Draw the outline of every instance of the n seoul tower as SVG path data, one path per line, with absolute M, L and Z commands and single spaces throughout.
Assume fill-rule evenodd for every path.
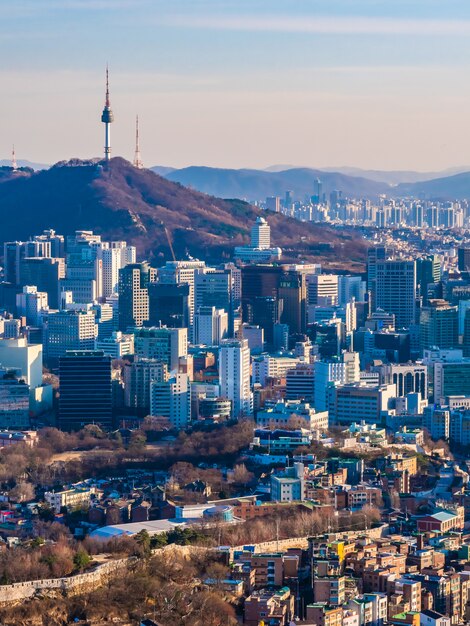
M 106 88 L 105 105 L 101 116 L 101 120 L 105 125 L 105 138 L 104 157 L 107 162 L 110 158 L 111 154 L 110 135 L 110 124 L 114 121 L 114 117 L 110 105 L 109 88 L 109 84 L 108 67 L 106 67 Z

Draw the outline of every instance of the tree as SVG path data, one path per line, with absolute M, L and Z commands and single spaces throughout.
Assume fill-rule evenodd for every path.
M 85 549 L 81 548 L 73 555 L 73 563 L 76 570 L 82 571 L 88 567 L 92 560 L 90 556 Z
M 252 480 L 254 476 L 252 472 L 248 471 L 245 464 L 241 463 L 234 466 L 233 475 L 233 480 L 234 484 L 242 486 L 246 486 Z
M 151 552 L 151 539 L 149 534 L 147 530 L 143 529 L 135 535 L 134 539 L 141 549 L 144 556 L 149 556 Z
M 35 491 L 34 487 L 31 483 L 24 481 L 19 481 L 16 485 L 9 493 L 9 497 L 12 501 L 21 503 L 24 502 L 29 502 L 35 498 Z

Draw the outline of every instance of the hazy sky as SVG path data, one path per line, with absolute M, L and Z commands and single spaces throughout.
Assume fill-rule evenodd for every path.
M 49 163 L 74 156 L 87 157 L 102 155 L 103 127 L 99 120 L 104 98 L 104 68 L 108 60 L 111 73 L 111 101 L 115 116 L 112 132 L 113 155 L 133 156 L 135 113 L 140 115 L 142 157 L 146 166 L 202 164 L 229 167 L 264 167 L 277 163 L 317 166 L 351 165 L 380 169 L 437 169 L 470 163 L 470 1 L 461 0 L 4 0 L 0 5 L 0 157 L 7 158 L 14 142 L 18 157 Z

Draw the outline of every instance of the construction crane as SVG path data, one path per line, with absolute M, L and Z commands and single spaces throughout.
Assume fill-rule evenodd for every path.
M 160 225 L 164 231 L 167 239 L 168 245 L 170 249 L 173 261 L 175 261 L 176 263 L 176 259 L 171 239 L 170 234 L 167 228 L 163 222 L 161 220 Z

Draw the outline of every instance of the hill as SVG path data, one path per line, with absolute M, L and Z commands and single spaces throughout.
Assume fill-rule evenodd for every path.
M 149 170 L 138 170 L 122 158 L 114 158 L 108 163 L 93 160 L 61 162 L 47 170 L 36 172 L 29 170 L 14 172 L 10 169 L 0 177 L 0 217 L 2 241 L 24 239 L 49 227 L 63 234 L 73 233 L 75 229 L 90 229 L 111 239 L 124 239 L 138 246 L 140 255 L 146 255 L 151 260 L 162 260 L 169 257 L 169 249 L 161 224 L 165 223 L 172 236 L 176 255 L 181 259 L 187 254 L 206 259 L 231 258 L 234 246 L 248 243 L 251 225 L 262 211 L 240 200 L 223 200 L 203 194 L 166 179 Z M 343 262 L 350 270 L 355 263 L 363 263 L 366 244 L 353 229 L 334 229 L 330 227 L 302 223 L 278 214 L 270 214 L 268 219 L 271 226 L 273 243 L 285 248 L 288 257 L 294 260 L 328 260 L 340 267 Z
M 391 187 L 386 183 L 372 181 L 362 177 L 350 176 L 336 172 L 327 172 L 306 168 L 296 168 L 278 172 L 247 169 L 236 170 L 194 166 L 172 171 L 164 174 L 166 178 L 209 194 L 221 197 L 242 198 L 252 200 L 263 200 L 268 196 L 279 196 L 284 197 L 286 190 L 292 190 L 296 199 L 303 200 L 306 195 L 311 196 L 314 192 L 314 182 L 318 177 L 322 182 L 322 191 L 328 195 L 332 190 L 341 190 L 344 195 L 355 198 L 366 197 L 374 198 L 383 193 L 388 193 Z
M 432 180 L 409 184 L 403 183 L 394 188 L 393 195 L 398 196 L 412 196 L 416 197 L 423 196 L 428 199 L 458 200 L 470 198 L 470 172 L 465 172 L 450 176 L 443 177 Z

